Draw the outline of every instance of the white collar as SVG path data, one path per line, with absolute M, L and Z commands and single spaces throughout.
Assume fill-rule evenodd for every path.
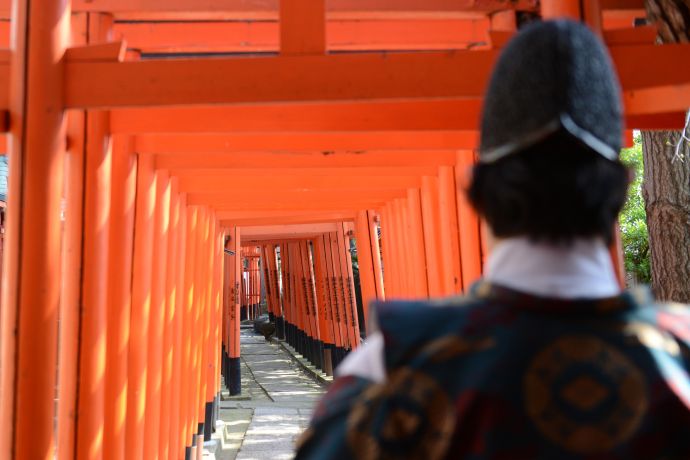
M 614 296 L 620 294 L 621 290 L 616 278 L 609 252 L 601 239 L 576 240 L 571 246 L 559 246 L 543 243 L 536 243 L 521 237 L 503 240 L 496 245 L 488 257 L 484 276 L 489 282 L 531 294 L 568 299 L 577 298 L 601 298 Z

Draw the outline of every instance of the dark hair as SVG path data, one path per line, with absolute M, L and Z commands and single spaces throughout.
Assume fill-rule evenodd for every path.
M 470 202 L 479 214 L 485 218 L 497 237 L 527 236 L 534 240 L 569 245 L 576 237 L 601 237 L 609 244 L 612 240 L 614 223 L 625 202 L 629 178 L 627 169 L 622 163 L 608 160 L 565 132 L 558 132 L 537 145 L 489 164 L 478 163 L 474 168 L 473 175 L 467 194 Z

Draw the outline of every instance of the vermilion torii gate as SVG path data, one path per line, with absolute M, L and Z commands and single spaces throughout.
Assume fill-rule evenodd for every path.
M 482 95 L 495 57 L 523 18 L 569 16 L 588 22 L 607 42 L 622 83 L 628 128 L 681 128 L 690 102 L 690 45 L 654 45 L 654 26 L 633 27 L 634 18 L 645 17 L 641 0 L 425 0 L 222 0 L 214 1 L 182 0 L 2 0 L 0 10 L 0 104 L 11 171 L 2 282 L 2 341 L 0 395 L 0 457 L 4 459 L 123 459 L 182 458 L 190 454 L 217 395 L 220 372 L 238 357 L 241 247 L 257 248 L 267 272 L 270 311 L 283 322 L 292 341 L 328 369 L 341 351 L 358 345 L 359 327 L 346 286 L 352 280 L 348 238 L 356 237 L 364 300 L 460 293 L 481 271 L 482 248 L 478 222 L 459 191 L 474 155 Z

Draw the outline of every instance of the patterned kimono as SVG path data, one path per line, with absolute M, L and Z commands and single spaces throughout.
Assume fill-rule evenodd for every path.
M 300 440 L 297 459 L 353 458 L 506 459 L 690 459 L 690 309 L 680 304 L 655 304 L 647 289 L 631 290 L 613 298 L 565 300 L 530 295 L 480 281 L 469 297 L 435 302 L 390 302 L 374 305 L 384 341 L 385 381 L 378 383 L 354 375 L 336 379 L 314 413 L 311 425 Z

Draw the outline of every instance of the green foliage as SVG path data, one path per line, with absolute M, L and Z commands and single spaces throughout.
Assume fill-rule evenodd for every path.
M 650 283 L 651 277 L 649 250 L 649 241 L 644 200 L 642 194 L 642 184 L 644 171 L 642 147 L 640 137 L 636 135 L 634 146 L 628 149 L 623 149 L 621 153 L 621 161 L 629 167 L 634 174 L 628 193 L 628 198 L 619 219 L 621 230 L 625 264 L 626 271 L 634 276 L 637 281 L 644 283 Z

